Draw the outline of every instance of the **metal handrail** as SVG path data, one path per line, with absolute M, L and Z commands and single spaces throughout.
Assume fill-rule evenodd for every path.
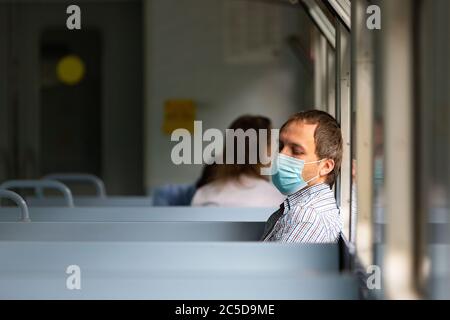
M 0 198 L 3 198 L 8 199 L 14 202 L 21 209 L 22 215 L 22 220 L 20 221 L 27 222 L 31 222 L 30 218 L 29 213 L 28 207 L 25 201 L 21 196 L 14 192 L 9 190 L 4 189 L 0 189 Z
M 90 174 L 57 173 L 53 174 L 50 174 L 43 177 L 44 180 L 53 180 L 71 182 L 92 183 L 95 187 L 97 192 L 97 196 L 102 198 L 106 197 L 106 191 L 105 186 L 102 180 L 98 177 L 94 175 Z
M 33 189 L 37 192 L 46 188 L 60 190 L 63 194 L 69 207 L 74 207 L 74 203 L 72 194 L 70 190 L 67 186 L 60 182 L 51 180 L 12 180 L 4 182 L 0 185 L 0 189 L 10 189 L 25 188 L 29 188 Z

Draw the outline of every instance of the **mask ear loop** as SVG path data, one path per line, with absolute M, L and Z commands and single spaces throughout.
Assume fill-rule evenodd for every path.
M 304 165 L 318 163 L 322 162 L 322 161 L 327 159 L 322 159 L 320 160 L 308 162 L 305 162 Z
M 314 177 L 307 181 L 304 182 L 307 184 L 308 184 L 312 181 L 320 177 L 320 172 L 318 175 Z M 326 159 L 322 159 L 321 160 L 305 163 L 306 164 L 319 163 L 323 161 L 324 160 Z

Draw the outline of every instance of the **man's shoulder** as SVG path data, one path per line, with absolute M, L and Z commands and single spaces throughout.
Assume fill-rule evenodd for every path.
M 314 207 L 309 205 L 308 206 L 304 206 L 299 204 L 292 206 L 287 213 L 287 215 L 288 219 L 295 223 L 306 222 L 313 223 L 317 218 L 317 213 Z
M 304 208 L 310 208 L 318 213 L 326 211 L 333 211 L 335 210 L 339 211 L 334 193 L 331 189 L 323 189 L 316 193 L 303 203 Z
M 331 197 L 325 196 L 320 199 L 316 199 L 316 201 L 310 201 L 303 203 L 299 203 L 294 205 L 289 209 L 288 214 L 291 218 L 293 220 L 301 222 L 313 222 L 322 217 L 326 216 L 329 218 L 334 216 L 339 219 L 339 209 L 337 205 L 336 200 L 332 194 Z

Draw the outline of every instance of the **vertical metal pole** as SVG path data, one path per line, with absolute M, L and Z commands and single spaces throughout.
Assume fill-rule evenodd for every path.
M 381 32 L 381 50 L 382 54 L 381 69 L 382 104 L 384 108 L 385 121 L 386 197 L 386 215 L 387 219 L 386 232 L 385 280 L 388 298 L 399 299 L 413 299 L 418 297 L 415 289 L 414 272 L 414 240 L 413 175 L 413 113 L 414 109 L 413 92 L 413 58 L 412 23 L 413 1 L 408 0 L 382 1 L 381 11 L 383 15 L 383 24 Z
M 343 154 L 340 177 L 337 186 L 337 196 L 344 222 L 344 234 L 348 239 L 350 236 L 351 188 L 351 164 L 352 160 L 351 153 L 351 115 L 350 92 L 350 49 L 349 36 L 344 26 L 339 22 L 336 31 L 336 117 L 340 124 L 343 138 Z
M 352 217 L 352 225 L 353 227 L 351 240 L 356 243 L 358 256 L 362 263 L 366 265 L 373 264 L 372 248 L 373 240 L 373 227 L 372 223 L 373 199 L 373 139 L 374 105 L 374 84 L 373 73 L 374 69 L 373 42 L 373 31 L 367 29 L 366 24 L 366 12 L 367 2 L 364 0 L 354 0 L 352 4 L 352 45 L 352 109 L 356 111 L 356 132 L 353 132 L 356 146 L 356 182 L 356 199 L 352 198 L 352 201 L 357 201 L 357 211 Z

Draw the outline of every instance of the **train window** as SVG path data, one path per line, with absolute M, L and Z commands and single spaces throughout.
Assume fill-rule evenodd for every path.
M 328 45 L 325 37 L 321 34 L 319 30 L 313 28 L 313 47 L 315 60 L 314 69 L 314 104 L 315 108 L 322 110 L 327 111 L 329 107 L 328 106 L 329 101 L 328 98 L 328 72 L 330 71 L 327 67 L 327 63 Z
M 356 193 L 353 185 L 354 175 L 353 165 L 355 156 L 352 152 L 352 131 L 356 113 L 351 110 L 351 36 L 347 24 L 344 24 L 340 16 L 340 12 L 334 11 L 335 15 L 331 14 L 324 4 L 311 1 L 303 1 L 308 9 L 311 17 L 318 27 L 317 31 L 313 34 L 315 59 L 315 70 L 314 74 L 315 84 L 315 104 L 316 108 L 329 112 L 340 122 L 344 143 L 343 157 L 341 167 L 341 173 L 334 187 L 337 200 L 344 224 L 343 236 L 354 242 L 351 225 L 352 221 L 352 211 L 354 215 L 353 222 L 356 222 L 356 201 L 352 202 L 352 196 L 356 200 Z M 344 11 L 348 13 L 349 5 Z
M 335 87 L 336 79 L 336 70 L 335 66 L 336 54 L 334 48 L 329 43 L 323 33 L 317 29 L 313 29 L 313 48 L 315 60 L 314 69 L 314 105 L 316 108 L 327 112 L 334 116 L 336 115 Z

